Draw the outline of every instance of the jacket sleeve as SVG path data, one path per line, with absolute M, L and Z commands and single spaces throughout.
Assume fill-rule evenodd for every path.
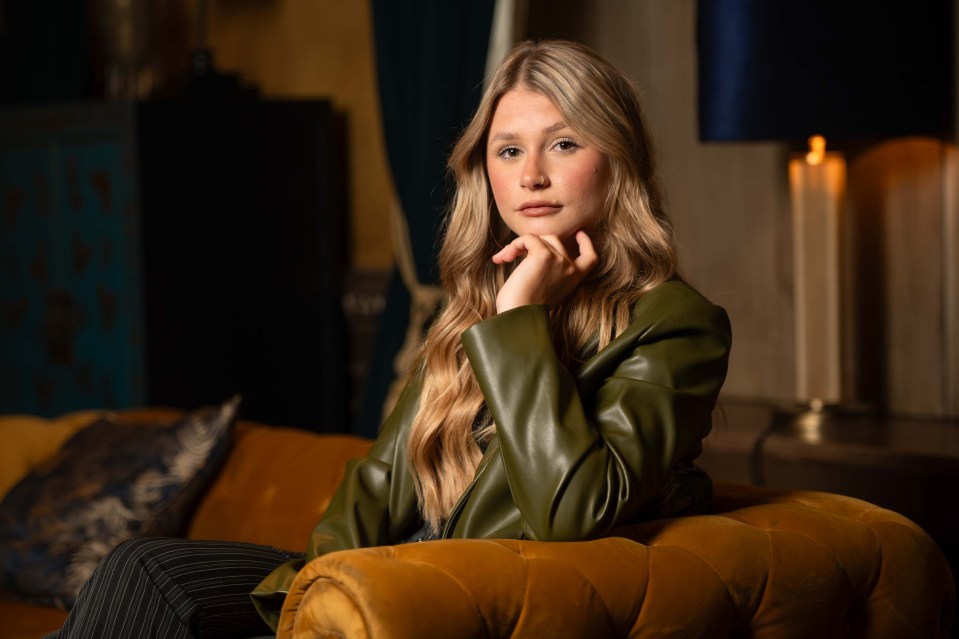
M 275 630 L 283 601 L 296 574 L 311 560 L 334 551 L 393 543 L 417 524 L 417 511 L 412 478 L 406 469 L 405 454 L 409 423 L 415 415 L 418 405 L 420 386 L 418 377 L 407 386 L 366 457 L 349 461 L 343 479 L 323 516 L 311 534 L 305 557 L 284 563 L 264 579 L 251 594 L 255 606 L 263 619 Z
M 572 540 L 596 537 L 627 520 L 660 490 L 666 473 L 678 460 L 697 456 L 702 438 L 710 431 L 712 410 L 725 377 L 731 337 L 726 313 L 681 282 L 667 282 L 646 295 L 634 306 L 631 326 L 586 365 L 594 369 L 576 372 L 578 379 L 560 363 L 551 337 L 546 307 L 523 306 L 473 325 L 463 336 L 464 347 L 496 424 L 500 448 L 513 500 L 525 520 L 527 537 L 540 540 Z

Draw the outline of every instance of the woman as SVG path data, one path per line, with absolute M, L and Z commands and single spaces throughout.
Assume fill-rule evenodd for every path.
M 311 536 L 306 557 L 240 544 L 217 545 L 177 540 L 140 541 L 122 545 L 101 564 L 63 630 L 65 637 L 107 607 L 103 602 L 136 590 L 143 598 L 119 603 L 122 611 L 139 607 L 151 611 L 141 626 L 164 628 L 162 636 L 241 636 L 258 628 L 242 589 L 260 580 L 252 595 L 258 612 L 274 629 L 290 582 L 306 561 L 334 550 L 442 538 L 590 539 L 631 521 L 709 511 L 711 487 L 708 477 L 692 464 L 711 425 L 710 416 L 725 376 L 730 339 L 727 315 L 678 279 L 670 227 L 655 180 L 651 154 L 636 91 L 620 72 L 582 46 L 565 42 L 521 43 L 497 69 L 475 116 L 453 150 L 449 163 L 457 188 L 439 260 L 447 301 L 429 332 L 410 382 L 366 458 L 352 462 L 335 498 Z M 218 576 L 216 588 L 201 585 L 210 570 L 233 577 L 232 587 Z

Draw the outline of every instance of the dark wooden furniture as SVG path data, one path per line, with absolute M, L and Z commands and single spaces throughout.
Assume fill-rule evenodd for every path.
M 756 402 L 723 398 L 714 416 L 714 430 L 704 443 L 704 452 L 699 462 L 716 481 L 752 484 L 786 490 L 805 489 L 832 492 L 859 498 L 900 513 L 923 527 L 937 542 L 951 565 L 954 577 L 959 578 L 959 510 L 956 506 L 959 483 L 959 422 L 954 420 L 884 415 L 866 410 L 850 410 L 819 414 Z
M 0 112 L 0 200 L 5 203 L 0 288 L 0 411 L 52 415 L 79 408 L 165 405 L 184 408 L 219 402 L 236 393 L 243 395 L 242 415 L 250 419 L 328 431 L 349 430 L 347 347 L 341 300 L 347 252 L 344 155 L 341 120 L 327 101 L 264 101 L 251 94 L 189 96 L 136 103 L 92 103 L 21 107 Z

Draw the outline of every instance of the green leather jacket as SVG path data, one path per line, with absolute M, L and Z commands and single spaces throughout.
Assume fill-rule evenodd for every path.
M 443 530 L 443 538 L 505 538 L 566 541 L 595 538 L 624 523 L 664 515 L 660 506 L 651 515 L 650 504 L 660 503 L 668 475 L 676 466 L 690 463 L 701 452 L 701 441 L 711 429 L 711 415 L 726 373 L 731 337 L 727 314 L 681 281 L 669 281 L 658 286 L 635 303 L 630 327 L 573 373 L 561 364 L 552 343 L 545 306 L 523 306 L 478 323 L 465 332 L 461 340 L 498 429 L 478 467 L 473 482 L 455 506 Z M 297 571 L 310 559 L 338 550 L 396 543 L 414 533 L 420 522 L 413 480 L 407 466 L 406 445 L 409 428 L 418 406 L 419 384 L 415 378 L 403 393 L 366 458 L 352 461 L 329 507 L 311 535 L 305 559 L 285 563 L 270 574 L 253 593 L 254 602 L 268 624 L 276 626 L 282 601 Z

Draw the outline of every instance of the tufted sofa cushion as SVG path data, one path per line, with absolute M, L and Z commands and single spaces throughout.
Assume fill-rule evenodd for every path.
M 670 519 L 622 528 L 606 539 L 575 543 L 546 543 L 530 541 L 451 540 L 340 552 L 316 559 L 301 572 L 284 606 L 279 637 L 519 637 L 862 637 L 915 638 L 947 637 L 955 610 L 955 592 L 949 568 L 936 545 L 920 528 L 898 514 L 852 498 L 816 492 L 779 492 L 719 485 L 715 515 Z

